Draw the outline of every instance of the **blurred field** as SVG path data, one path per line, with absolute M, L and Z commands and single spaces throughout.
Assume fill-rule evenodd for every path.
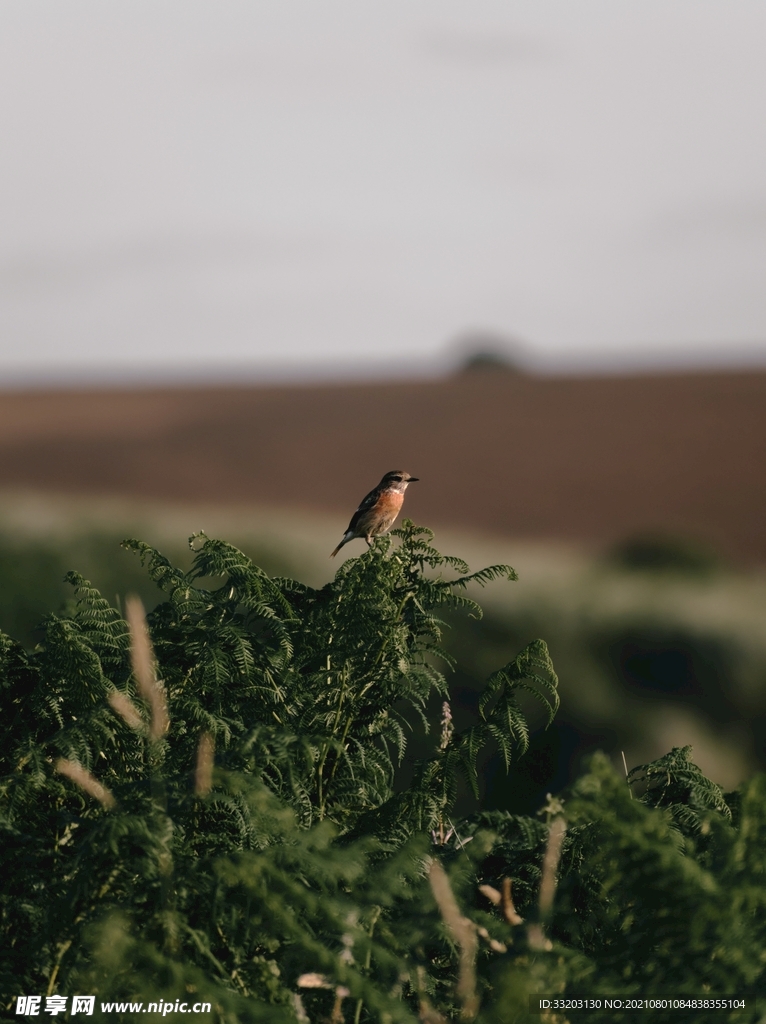
M 38 641 L 40 616 L 71 599 L 62 574 L 76 567 L 117 604 L 132 590 L 150 606 L 158 599 L 136 559 L 118 547 L 125 535 L 148 540 L 183 566 L 192 560 L 185 539 L 199 530 L 233 541 L 265 568 L 321 587 L 336 569 L 328 557 L 359 500 L 388 468 L 403 467 L 422 479 L 409 490 L 404 514 L 437 530 L 437 547 L 466 558 L 474 568 L 501 561 L 515 566 L 521 580 L 476 595 L 487 611 L 484 620 L 452 620 L 447 643 L 461 665 L 454 681 L 456 723 L 462 728 L 476 713 L 476 695 L 486 676 L 536 636 L 548 640 L 561 681 L 562 709 L 552 729 L 534 732 L 530 752 L 509 780 L 494 760 L 484 765 L 483 780 L 491 804 L 525 812 L 566 783 L 586 752 L 598 747 L 632 766 L 691 742 L 701 768 L 727 788 L 766 762 L 766 574 L 766 373 L 707 373 L 605 378 L 541 378 L 480 361 L 447 379 L 401 383 L 5 393 L 0 397 L 0 625 L 28 645 Z M 412 736 L 412 756 L 424 750 L 425 739 Z M 349 557 L 364 550 L 359 541 L 343 551 Z
M 510 659 L 524 643 L 538 636 L 548 640 L 561 681 L 562 708 L 553 729 L 535 731 L 530 752 L 509 780 L 493 760 L 484 766 L 483 783 L 493 804 L 521 810 L 538 805 L 545 792 L 564 785 L 588 749 L 602 748 L 620 761 L 624 749 L 629 766 L 659 755 L 675 745 L 693 744 L 700 767 L 726 787 L 733 786 L 757 766 L 766 767 L 766 575 L 758 571 L 735 571 L 701 561 L 650 567 L 628 566 L 582 545 L 520 541 L 441 528 L 435 539 L 440 550 L 465 557 L 473 568 L 499 561 L 511 563 L 520 574 L 519 582 L 494 585 L 475 595 L 486 610 L 484 620 L 454 619 L 446 641 L 462 667 L 453 680 L 457 725 L 468 723 L 476 709 L 476 692 L 488 673 Z M 118 547 L 123 536 L 136 536 L 154 544 L 182 565 L 191 563 L 186 538 L 198 530 L 233 541 L 269 571 L 288 573 L 318 587 L 330 579 L 335 568 L 328 555 L 346 524 L 346 516 L 256 507 L 228 508 L 210 503 L 171 503 L 145 499 L 87 498 L 8 490 L 0 495 L 0 627 L 31 645 L 40 637 L 35 626 L 46 612 L 62 606 L 70 596 L 61 579 L 67 569 L 81 570 L 114 603 L 137 591 L 150 606 L 159 598 L 134 557 Z M 350 558 L 364 550 L 361 540 L 344 549 Z M 423 749 L 423 737 L 413 736 L 413 752 Z
M 0 395 L 0 482 L 5 486 L 57 493 L 110 495 L 334 513 L 346 522 L 356 503 L 390 468 L 405 468 L 423 480 L 408 493 L 407 509 L 416 520 L 475 533 L 605 547 L 641 532 L 661 531 L 704 544 L 742 565 L 766 563 L 766 372 L 674 374 L 612 378 L 531 377 L 506 368 L 484 366 L 435 381 L 302 386 L 9 393 Z

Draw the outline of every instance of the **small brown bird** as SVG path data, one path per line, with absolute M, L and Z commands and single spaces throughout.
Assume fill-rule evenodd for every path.
M 391 471 L 386 474 L 378 485 L 363 500 L 353 516 L 341 541 L 329 557 L 334 557 L 345 544 L 356 538 L 364 538 L 369 546 L 373 538 L 385 533 L 391 528 L 403 504 L 405 490 L 409 484 L 418 480 L 405 471 Z

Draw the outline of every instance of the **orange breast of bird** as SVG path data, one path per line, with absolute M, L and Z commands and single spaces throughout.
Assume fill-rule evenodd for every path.
M 375 505 L 360 518 L 357 529 L 371 535 L 378 535 L 388 530 L 396 518 L 403 503 L 404 495 L 394 491 L 383 491 L 376 500 Z
M 387 490 L 382 492 L 376 504 L 380 511 L 388 514 L 397 515 L 402 506 L 404 497 L 403 493 Z

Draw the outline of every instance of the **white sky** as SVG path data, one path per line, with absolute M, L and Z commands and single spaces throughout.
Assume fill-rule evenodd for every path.
M 351 0 L 128 0 L 0 0 L 0 383 L 31 379 L 337 373 L 434 363 L 454 337 L 477 330 L 520 339 L 533 362 L 549 367 L 766 362 L 766 4 L 761 0 L 388 0 L 377 4 Z

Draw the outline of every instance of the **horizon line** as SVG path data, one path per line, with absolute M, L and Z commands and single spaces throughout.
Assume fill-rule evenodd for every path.
M 82 367 L 67 365 L 14 367 L 0 370 L 0 391 L 35 391 L 110 388 L 170 388 L 341 385 L 359 385 L 403 381 L 436 381 L 467 372 L 508 372 L 527 377 L 597 378 L 691 374 L 766 372 L 766 347 L 738 346 L 725 350 L 694 352 L 676 347 L 664 353 L 631 350 L 619 354 L 582 351 L 575 356 L 543 355 L 518 346 L 453 346 L 449 352 L 431 358 L 348 361 L 337 360 L 292 362 L 230 361 L 225 364 L 206 362 L 180 367 L 169 362 L 137 366 L 129 363 Z

